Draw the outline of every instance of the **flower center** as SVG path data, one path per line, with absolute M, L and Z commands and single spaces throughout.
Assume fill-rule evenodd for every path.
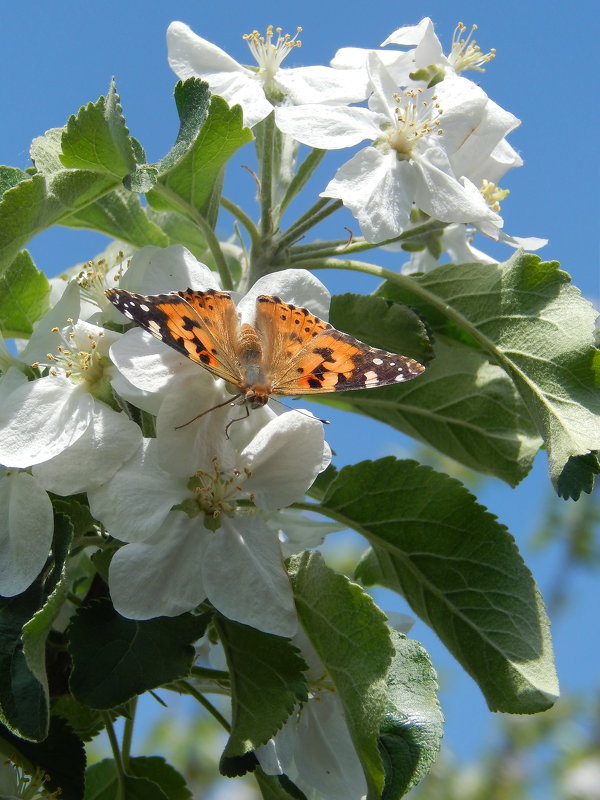
M 510 190 L 504 190 L 497 186 L 495 184 L 484 179 L 481 186 L 480 191 L 490 209 L 496 213 L 500 212 L 500 202 L 506 198 L 510 192 Z
M 494 47 L 487 53 L 483 53 L 472 36 L 477 29 L 477 25 L 472 25 L 471 29 L 465 38 L 466 27 L 463 22 L 459 22 L 454 31 L 452 39 L 451 51 L 449 55 L 448 60 L 457 73 L 470 69 L 482 72 L 486 70 L 481 66 L 495 58 L 496 52 Z
M 395 125 L 386 132 L 387 143 L 396 151 L 399 160 L 407 160 L 411 158 L 415 143 L 425 136 L 435 133 L 439 135 L 442 133 L 440 117 L 443 112 L 436 100 L 438 96 L 434 95 L 428 100 L 421 97 L 423 89 L 412 89 L 406 89 L 402 94 L 394 93 L 393 98 L 397 104 L 394 110 Z
M 101 258 L 96 262 L 90 260 L 77 276 L 76 280 L 80 287 L 82 297 L 88 301 L 99 307 L 100 310 L 105 310 L 113 306 L 106 296 L 106 290 L 111 288 L 107 281 L 107 274 L 111 268 L 105 259 Z M 117 263 L 124 261 L 124 255 L 121 251 L 117 256 Z M 116 276 L 117 280 L 122 276 L 123 270 L 122 267 Z
M 256 29 L 248 34 L 244 34 L 243 38 L 248 44 L 250 50 L 259 66 L 259 72 L 267 90 L 275 88 L 274 77 L 283 61 L 292 49 L 301 47 L 302 43 L 297 37 L 302 30 L 300 26 L 293 37 L 289 34 L 281 35 L 282 28 L 269 25 L 263 37 Z M 274 32 L 277 36 L 277 40 L 273 41 Z
M 235 469 L 228 473 L 221 469 L 217 457 L 212 458 L 212 471 L 208 472 L 201 470 L 197 471 L 190 481 L 188 485 L 194 496 L 193 501 L 198 511 L 204 513 L 206 517 L 216 520 L 223 514 L 231 516 L 239 511 L 238 506 L 239 499 L 254 501 L 254 496 L 245 490 L 243 484 L 252 474 L 248 468 L 241 470 Z
M 90 384 L 95 384 L 102 378 L 104 370 L 101 356 L 97 353 L 98 341 L 95 335 L 91 333 L 85 334 L 81 332 L 76 333 L 73 326 L 73 321 L 70 317 L 67 321 L 70 326 L 61 330 L 57 327 L 52 328 L 50 332 L 60 334 L 60 342 L 56 348 L 56 352 L 47 354 L 47 363 L 36 362 L 31 365 L 34 369 L 47 366 L 50 375 L 56 376 L 61 375 L 77 383 L 86 382 Z M 104 337 L 104 331 L 99 331 L 97 335 L 98 339 Z

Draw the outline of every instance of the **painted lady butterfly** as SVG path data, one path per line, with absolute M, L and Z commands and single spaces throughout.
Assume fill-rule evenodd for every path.
M 313 315 L 306 309 L 285 303 L 278 297 L 262 295 L 257 298 L 255 326 L 240 323 L 232 298 L 228 293 L 211 289 L 207 291 L 189 290 L 152 296 L 145 296 L 118 289 L 111 289 L 106 294 L 110 301 L 124 314 L 154 336 L 219 377 L 236 386 L 248 407 L 257 408 L 266 404 L 270 395 L 291 396 L 379 387 L 409 380 L 422 373 L 425 367 L 413 359 L 371 347 L 340 331 Z

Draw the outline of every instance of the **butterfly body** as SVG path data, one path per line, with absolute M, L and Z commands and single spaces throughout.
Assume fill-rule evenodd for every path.
M 278 297 L 262 295 L 257 298 L 254 325 L 242 323 L 229 293 L 214 290 L 202 291 L 189 290 L 151 296 L 145 296 L 117 289 L 107 291 L 108 298 L 123 313 L 157 338 L 236 387 L 248 406 L 255 408 L 265 405 L 271 395 L 294 396 L 377 387 L 410 380 L 423 372 L 425 367 L 411 358 L 371 347 L 334 328 L 305 309 L 284 302 Z

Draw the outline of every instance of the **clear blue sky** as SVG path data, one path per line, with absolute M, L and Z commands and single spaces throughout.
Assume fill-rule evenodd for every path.
M 597 4 L 591 0 L 578 3 L 576 20 L 563 5 L 540 0 L 499 2 L 355 3 L 339 0 L 286 3 L 270 0 L 222 0 L 218 3 L 104 0 L 96 3 L 58 2 L 5 4 L 2 11 L 3 73 L 0 94 L 4 114 L 0 133 L 0 163 L 26 168 L 30 140 L 49 128 L 63 125 L 71 113 L 106 91 L 113 74 L 116 78 L 130 131 L 142 142 L 151 161 L 160 158 L 172 144 L 178 125 L 172 94 L 175 79 L 166 62 L 165 30 L 169 22 L 177 18 L 242 61 L 249 62 L 241 34 L 272 23 L 292 32 L 301 24 L 303 47 L 291 55 L 289 66 L 327 62 L 339 46 L 376 46 L 399 26 L 416 23 L 423 15 L 431 16 L 446 50 L 457 20 L 479 24 L 478 39 L 484 51 L 495 46 L 498 56 L 479 81 L 491 98 L 523 120 L 509 140 L 522 155 L 526 166 L 508 173 L 501 185 L 512 190 L 502 209 L 506 230 L 514 235 L 547 237 L 551 242 L 541 253 L 545 258 L 559 260 L 588 298 L 598 299 L 598 178 L 597 141 L 599 126 L 596 81 L 591 79 L 597 72 Z M 445 743 L 463 758 L 478 752 L 489 717 L 476 686 L 458 668 L 424 625 L 418 622 L 413 635 L 426 643 L 445 685 L 442 697 L 448 725 Z M 550 492 L 543 453 L 529 478 L 514 491 L 496 481 L 488 481 L 478 497 L 512 530 L 543 590 L 554 578 L 560 553 L 553 551 L 540 558 L 529 555 L 524 542 Z M 596 667 L 600 654 L 597 624 L 590 630 L 588 608 L 598 608 L 598 591 L 591 576 L 581 574 L 575 603 L 554 630 L 559 672 L 563 688 L 597 688 Z M 367 457 L 376 458 L 411 446 L 409 441 L 373 421 L 333 416 L 327 434 L 341 466 Z M 104 237 L 86 232 L 57 229 L 38 237 L 30 249 L 38 266 L 52 276 L 76 262 L 88 260 L 104 248 Z M 336 274 L 321 276 L 333 291 L 371 291 L 372 279 Z M 239 190 L 250 203 L 254 189 L 244 171 L 238 169 L 227 185 L 230 196 Z M 322 165 L 317 193 L 340 161 L 336 155 Z M 352 223 L 336 218 L 322 235 L 340 236 L 339 226 Z

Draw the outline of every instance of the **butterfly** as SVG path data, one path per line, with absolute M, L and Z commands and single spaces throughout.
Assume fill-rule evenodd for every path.
M 230 293 L 216 290 L 198 291 L 190 289 L 173 293 L 145 296 L 119 289 L 110 289 L 105 293 L 116 308 L 158 339 L 237 388 L 247 408 L 263 407 L 272 395 L 291 396 L 371 388 L 407 381 L 422 373 L 425 367 L 411 358 L 371 347 L 336 329 L 307 310 L 282 301 L 279 297 L 263 295 L 256 297 L 255 325 L 241 323 Z

